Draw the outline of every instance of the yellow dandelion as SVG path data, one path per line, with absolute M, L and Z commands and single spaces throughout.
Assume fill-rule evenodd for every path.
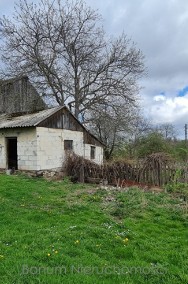
M 122 241 L 126 243 L 128 242 L 128 238 L 126 238 Z
M 115 239 L 121 239 L 121 237 L 117 235 L 116 234 Z
M 48 257 L 52 255 L 50 254 L 49 252 L 47 255 Z
M 79 244 L 79 242 L 81 241 L 77 240 L 76 239 L 75 244 Z
M 59 253 L 57 252 L 59 251 L 55 250 L 55 254 Z

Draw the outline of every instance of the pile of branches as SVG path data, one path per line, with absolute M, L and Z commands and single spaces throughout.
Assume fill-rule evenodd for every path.
M 124 160 L 120 161 L 114 161 L 110 163 L 107 163 L 102 166 L 103 172 L 103 178 L 107 180 L 108 180 L 109 183 L 113 184 L 117 184 L 117 181 L 120 180 L 135 180 L 137 179 L 137 175 L 136 170 L 131 164 L 126 161 L 122 161 Z
M 80 181 L 81 179 L 82 172 L 84 172 L 84 179 L 86 179 L 89 177 L 101 177 L 101 166 L 89 160 L 85 159 L 84 158 L 73 153 L 69 153 L 71 154 L 67 155 L 64 167 L 66 174 L 67 175 L 72 178 L 70 179 L 73 181 Z
M 81 181 L 81 177 L 84 173 L 84 180 L 86 181 L 93 178 L 94 179 L 107 180 L 109 184 L 114 184 L 119 178 L 120 180 L 127 179 L 131 179 L 135 180 L 137 176 L 134 168 L 131 164 L 124 161 L 116 161 L 109 163 L 104 163 L 103 165 L 99 165 L 89 160 L 83 158 L 83 157 L 76 155 L 72 153 L 67 156 L 65 164 L 65 170 L 67 175 L 70 176 L 73 181 Z

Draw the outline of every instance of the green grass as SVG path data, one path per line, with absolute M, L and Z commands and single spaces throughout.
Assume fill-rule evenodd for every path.
M 0 175 L 0 271 L 1 283 L 7 284 L 32 283 L 77 283 L 144 283 L 154 284 L 163 283 L 168 284 L 188 283 L 187 269 L 188 265 L 188 255 L 187 242 L 188 238 L 187 223 L 187 209 L 179 198 L 166 193 L 155 194 L 134 189 L 125 191 L 98 189 L 91 185 L 73 184 L 66 180 L 62 182 L 51 182 L 40 179 L 33 179 L 20 176 L 10 176 Z

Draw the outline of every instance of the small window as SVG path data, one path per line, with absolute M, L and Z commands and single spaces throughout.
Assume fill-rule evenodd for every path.
M 90 151 L 90 157 L 91 159 L 95 159 L 96 146 L 95 148 L 95 146 L 91 146 Z
M 64 150 L 73 150 L 73 140 L 64 140 Z

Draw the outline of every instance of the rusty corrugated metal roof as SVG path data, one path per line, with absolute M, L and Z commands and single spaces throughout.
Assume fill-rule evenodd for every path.
M 62 106 L 58 107 L 56 107 L 33 113 L 32 114 L 18 115 L 1 114 L 0 117 L 0 129 L 10 128 L 21 127 L 32 127 L 36 126 L 42 121 L 50 116 L 55 113 L 62 108 L 64 107 Z

